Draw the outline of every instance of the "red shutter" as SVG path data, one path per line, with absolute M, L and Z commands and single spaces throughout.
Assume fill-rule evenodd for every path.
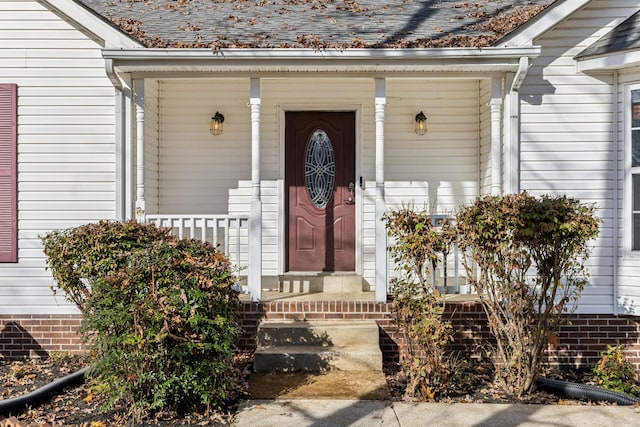
M 13 84 L 0 84 L 0 262 L 17 262 L 17 133 L 17 86 Z

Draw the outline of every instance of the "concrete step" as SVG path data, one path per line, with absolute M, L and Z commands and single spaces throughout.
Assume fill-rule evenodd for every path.
M 325 347 L 340 346 L 379 344 L 379 329 L 375 321 L 356 320 L 348 321 L 343 320 L 293 321 L 272 321 L 263 321 L 257 331 L 258 346 L 303 345 L 316 345 Z
M 320 292 L 337 293 L 350 293 L 363 291 L 363 281 L 361 276 L 355 274 L 299 273 L 301 274 L 292 273 L 279 276 L 280 288 L 280 292 L 287 293 L 316 293 Z
M 258 327 L 258 346 L 254 354 L 254 371 L 259 372 L 323 372 L 335 370 L 346 371 L 371 370 L 376 371 L 382 370 L 382 353 L 379 346 L 379 332 L 375 321 L 343 321 L 293 321 L 289 322 L 277 321 L 265 321 Z
M 251 399 L 277 399 L 298 400 L 302 399 L 361 400 L 390 400 L 391 398 L 385 375 L 382 371 L 341 371 L 335 370 L 321 373 L 311 372 L 267 372 L 261 373 L 253 372 L 248 379 L 248 392 Z
M 293 345 L 289 346 L 265 347 L 257 349 L 254 356 L 254 371 L 259 372 L 322 372 L 335 370 L 344 371 L 354 371 L 373 370 L 378 371 L 382 369 L 382 355 L 380 350 L 371 346 L 327 347 Z

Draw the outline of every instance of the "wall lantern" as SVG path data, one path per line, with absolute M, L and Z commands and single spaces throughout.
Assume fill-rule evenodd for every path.
M 216 110 L 215 116 L 211 117 L 210 128 L 210 133 L 214 135 L 218 135 L 222 134 L 223 130 L 224 115 L 223 115 L 217 111 Z
M 417 135 L 423 135 L 425 134 L 427 130 L 426 125 L 427 118 L 422 111 L 415 116 L 415 126 L 414 130 Z

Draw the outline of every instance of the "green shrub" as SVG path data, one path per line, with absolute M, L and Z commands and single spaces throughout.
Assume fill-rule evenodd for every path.
M 53 289 L 54 293 L 62 290 L 65 298 L 74 303 L 84 313 L 85 303 L 91 294 L 91 283 L 97 278 L 103 277 L 127 265 L 130 255 L 137 250 L 147 248 L 155 242 L 159 242 L 168 238 L 170 230 L 165 228 L 158 228 L 152 225 L 141 224 L 135 221 L 120 222 L 114 221 L 100 221 L 65 230 L 51 232 L 42 238 L 44 252 L 47 257 L 47 264 L 56 282 Z
M 601 387 L 619 392 L 637 396 L 640 394 L 640 388 L 636 383 L 636 372 L 632 364 L 626 358 L 622 346 L 617 346 L 613 347 L 608 345 L 606 351 L 602 352 L 601 358 L 597 363 L 593 370 L 594 378 Z
M 497 378 L 507 390 L 521 396 L 531 390 L 539 370 L 541 355 L 550 337 L 556 332 L 563 314 L 571 310 L 585 285 L 588 275 L 585 263 L 590 250 L 587 242 L 598 235 L 599 220 L 594 216 L 594 207 L 582 205 L 578 200 L 562 196 L 554 197 L 548 196 L 534 197 L 525 193 L 478 198 L 473 205 L 461 208 L 457 215 L 458 242 L 464 254 L 463 260 L 469 281 L 475 286 L 488 318 L 490 329 L 497 341 L 491 355 Z
M 199 406 L 220 408 L 225 402 L 228 392 L 234 385 L 228 374 L 231 367 L 237 330 L 236 314 L 238 295 L 231 287 L 233 278 L 228 260 L 210 244 L 193 240 L 180 239 L 152 226 L 133 223 L 105 222 L 51 234 L 43 238 L 52 269 L 61 289 L 71 290 L 70 300 L 80 303 L 83 313 L 81 333 L 97 357 L 89 372 L 101 383 L 98 388 L 109 395 L 108 408 L 122 403 L 137 418 L 147 412 L 161 409 L 184 410 Z M 62 269 L 58 269 L 64 251 L 70 255 Z

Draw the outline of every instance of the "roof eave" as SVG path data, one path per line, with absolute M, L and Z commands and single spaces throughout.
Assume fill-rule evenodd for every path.
M 525 46 L 532 45 L 535 39 L 539 37 L 564 20 L 568 17 L 588 4 L 592 0 L 558 0 L 531 20 L 499 40 L 494 44 L 497 46 Z
M 346 72 L 374 72 L 397 71 L 399 67 L 408 72 L 448 71 L 465 72 L 504 72 L 517 70 L 520 57 L 538 57 L 542 50 L 538 47 L 532 46 L 524 48 L 448 48 L 426 49 L 330 49 L 324 50 L 302 49 L 221 49 L 217 51 L 210 49 L 103 49 L 103 56 L 107 59 L 112 59 L 117 70 L 125 73 L 146 72 L 221 72 L 225 71 L 242 72 L 261 71 L 286 72 L 331 71 L 338 68 Z
M 615 52 L 609 54 L 576 58 L 577 64 L 577 70 L 585 73 L 594 72 L 611 71 L 626 68 L 640 66 L 640 50 L 627 50 Z
M 100 41 L 103 46 L 110 47 L 137 48 L 142 47 L 141 43 L 106 21 L 105 19 L 72 0 L 41 0 L 46 7 L 51 10 L 62 15 L 82 28 L 92 39 Z
M 282 59 L 289 60 L 314 58 L 331 59 L 365 59 L 369 58 L 376 59 L 392 58 L 399 59 L 424 58 L 434 59 L 439 58 L 459 58 L 480 57 L 513 58 L 539 56 L 541 52 L 540 47 L 534 46 L 522 47 L 444 48 L 406 49 L 387 48 L 365 49 L 356 48 L 348 49 L 330 49 L 318 50 L 306 48 L 225 48 L 218 50 L 198 48 L 185 48 L 103 49 L 103 57 L 117 60 L 134 59 L 184 59 L 188 58 L 227 59 Z

